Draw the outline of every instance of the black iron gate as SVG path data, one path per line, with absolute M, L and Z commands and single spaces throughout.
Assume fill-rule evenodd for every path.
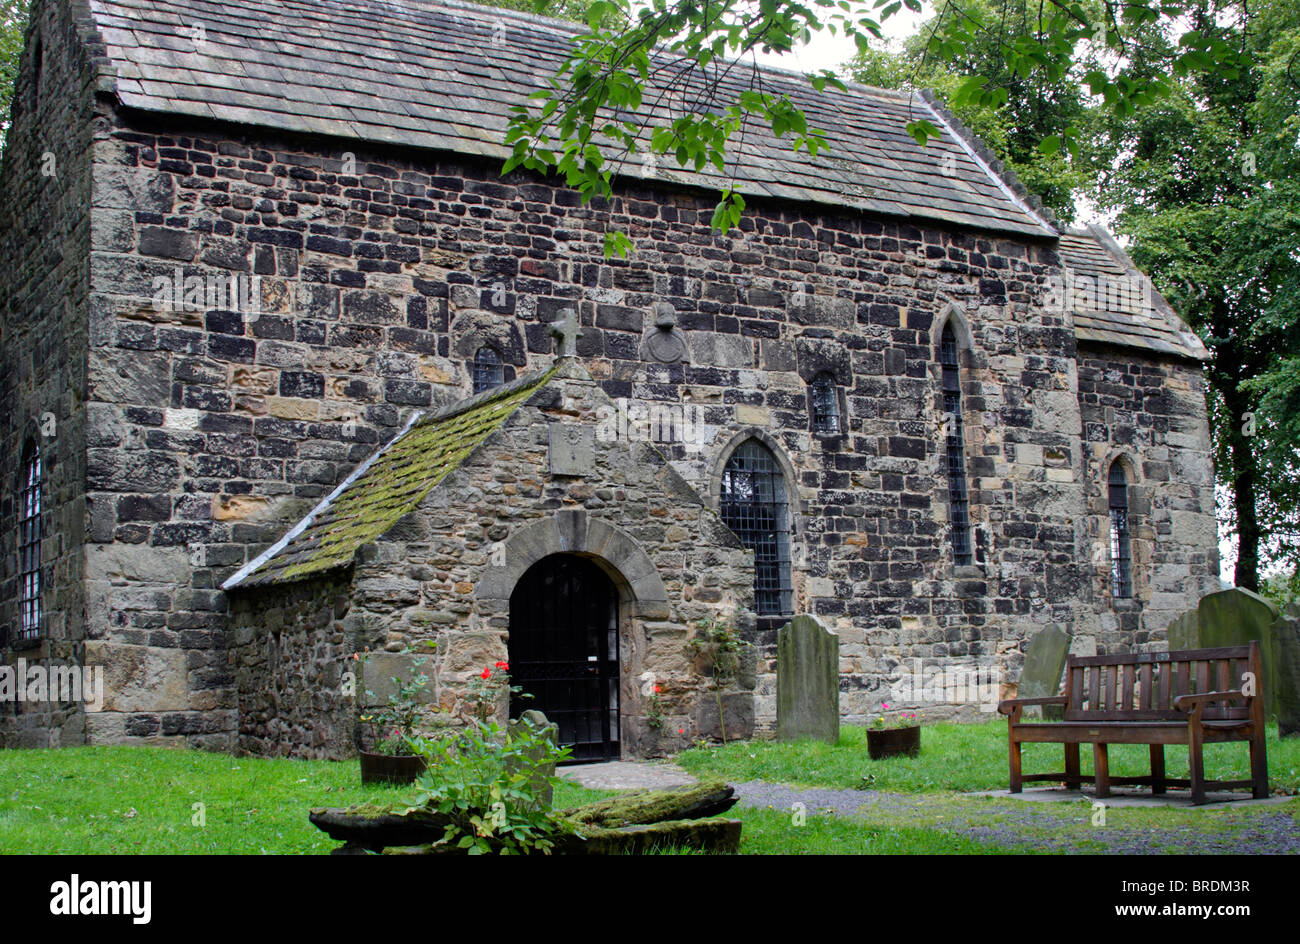
M 509 652 L 512 682 L 533 698 L 512 700 L 511 717 L 517 717 L 523 710 L 539 709 L 558 726 L 560 742 L 572 747 L 574 761 L 595 761 L 619 758 L 618 594 L 612 580 L 589 559 L 562 554 L 549 556 L 533 565 L 520 579 L 511 596 Z

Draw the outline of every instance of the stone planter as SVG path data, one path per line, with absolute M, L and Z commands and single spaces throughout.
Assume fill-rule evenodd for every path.
M 427 768 L 427 759 L 419 755 L 397 755 L 377 754 L 360 751 L 361 779 L 363 785 L 376 784 L 389 784 L 404 785 L 412 783 L 422 775 Z
M 868 729 L 867 734 L 869 757 L 874 760 L 903 755 L 915 757 L 919 754 L 921 729 L 919 725 L 906 727 L 885 729 Z

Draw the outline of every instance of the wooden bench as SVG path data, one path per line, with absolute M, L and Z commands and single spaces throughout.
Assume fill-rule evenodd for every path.
M 1163 794 L 1167 787 L 1190 787 L 1193 804 L 1204 804 L 1207 789 L 1250 787 L 1255 799 L 1269 796 L 1260 649 L 1256 641 L 1247 646 L 1068 658 L 1063 695 L 1001 701 L 998 711 L 1008 716 L 1010 791 L 1019 794 L 1025 781 L 1057 781 L 1077 790 L 1084 781 L 1094 784 L 1097 797 L 1109 797 L 1111 784 L 1150 785 L 1154 794 Z M 1203 744 L 1230 741 L 1248 741 L 1252 779 L 1241 781 L 1205 781 L 1203 763 Z M 1143 777 L 1110 777 L 1108 766 L 1108 744 L 1149 744 L 1151 774 Z M 1022 775 L 1021 766 L 1022 743 L 1063 743 L 1065 758 L 1065 773 Z M 1164 776 L 1164 748 L 1166 744 L 1188 744 L 1190 780 L 1175 779 Z M 1024 707 L 1063 705 L 1063 721 L 1021 721 Z M 1095 774 L 1090 778 L 1080 774 L 1079 744 L 1093 744 Z M 1245 672 L 1253 678 L 1252 695 L 1242 690 Z

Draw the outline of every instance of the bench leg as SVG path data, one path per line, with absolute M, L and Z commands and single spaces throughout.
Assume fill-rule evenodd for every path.
M 1166 793 L 1164 753 L 1163 745 L 1159 744 L 1149 745 L 1151 775 L 1153 780 L 1152 791 L 1154 795 L 1161 795 Z
M 1250 740 L 1250 756 L 1252 779 L 1252 796 L 1256 799 L 1266 799 L 1269 795 L 1268 777 L 1265 738 L 1264 732 L 1260 731 Z
M 1009 751 L 1009 764 L 1010 774 L 1009 791 L 1014 794 L 1022 792 L 1021 746 L 1015 737 L 1014 732 L 1010 732 L 1008 737 Z
M 1094 743 L 1094 775 L 1095 793 L 1098 798 L 1109 797 L 1110 793 L 1108 762 L 1108 745 L 1101 743 Z
M 1065 743 L 1064 748 L 1066 783 L 1068 789 L 1079 789 L 1082 781 L 1080 770 L 1080 752 L 1078 743 Z
M 1194 723 L 1189 726 L 1189 774 L 1191 789 L 1191 798 L 1193 805 L 1200 805 L 1206 803 L 1206 796 L 1203 761 L 1203 733 L 1199 724 Z

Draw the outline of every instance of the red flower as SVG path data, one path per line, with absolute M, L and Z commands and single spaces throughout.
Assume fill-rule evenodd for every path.
M 509 666 L 507 662 L 501 661 L 495 662 L 495 667 L 500 670 L 505 671 L 509 671 Z
M 661 693 L 662 689 L 660 685 L 655 685 L 654 688 L 654 692 L 656 695 Z
M 481 678 L 485 680 L 489 679 L 491 675 L 491 668 L 485 668 L 481 674 Z

